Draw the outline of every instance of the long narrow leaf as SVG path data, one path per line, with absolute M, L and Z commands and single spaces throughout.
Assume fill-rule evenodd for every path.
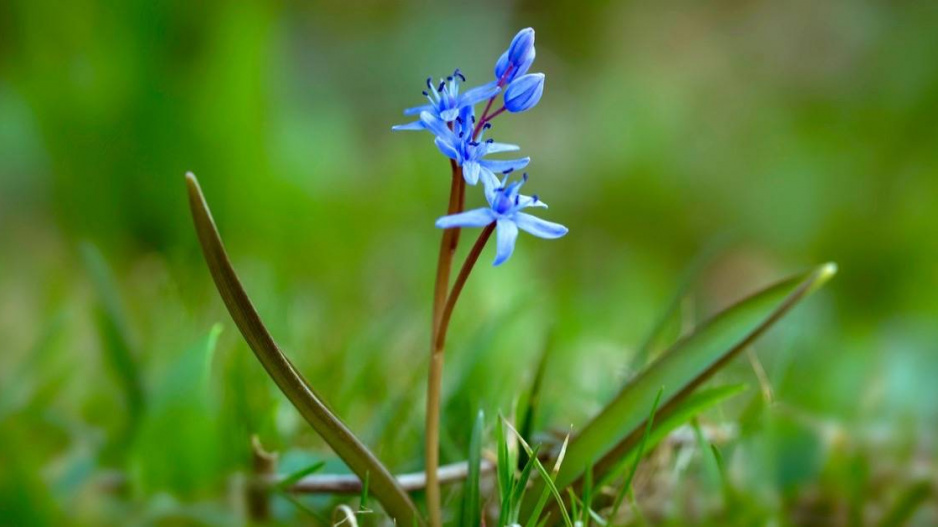
M 480 409 L 472 431 L 468 456 L 468 473 L 464 486 L 462 508 L 462 527 L 479 527 L 481 518 L 480 487 L 480 469 L 482 446 L 482 434 L 484 423 L 484 413 Z
M 515 435 L 523 449 L 534 463 L 535 468 L 555 499 L 558 505 L 566 527 L 573 527 L 570 517 L 564 506 L 563 498 L 560 493 L 558 487 L 554 484 L 553 477 L 546 469 L 534 453 L 534 451 L 513 427 L 508 423 L 503 420 L 507 428 Z
M 370 478 L 371 493 L 380 501 L 386 512 L 400 524 L 423 524 L 423 520 L 407 493 L 397 482 L 388 470 L 328 408 L 279 348 L 265 327 L 243 288 L 228 258 L 209 209 L 195 176 L 189 172 L 186 177 L 192 215 L 205 258 L 220 295 L 243 336 L 268 374 L 305 419 L 360 479 Z
M 664 387 L 660 415 L 667 417 L 695 389 L 774 324 L 797 303 L 829 280 L 836 272 L 835 264 L 826 264 L 806 274 L 783 281 L 741 301 L 700 326 L 697 330 L 677 343 L 631 382 L 620 393 L 600 414 L 593 419 L 571 443 L 565 462 L 556 481 L 558 488 L 564 488 L 579 481 L 587 462 L 600 457 L 594 468 L 596 477 L 601 477 L 640 441 L 648 410 L 660 387 Z
M 639 465 L 644 454 L 648 440 L 651 435 L 654 425 L 654 418 L 663 390 L 659 390 L 650 412 L 642 439 L 638 446 L 634 456 L 634 461 L 621 489 L 615 498 L 614 503 L 610 517 L 614 518 L 617 514 L 622 501 L 626 493 L 631 489 L 631 485 Z M 587 471 L 587 480 L 590 484 L 591 476 L 590 471 Z
M 121 300 L 113 273 L 98 248 L 90 243 L 84 243 L 81 247 L 82 256 L 98 296 L 99 305 L 95 312 L 105 354 L 105 360 L 123 389 L 128 406 L 127 414 L 131 420 L 127 433 L 132 433 L 137 418 L 143 413 L 144 393 L 141 374 L 137 363 L 123 304 Z

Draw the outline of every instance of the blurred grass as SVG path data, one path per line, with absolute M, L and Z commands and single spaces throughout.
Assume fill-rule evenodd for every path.
M 317 3 L 109 3 L 81 0 L 66 5 L 14 0 L 0 3 L 0 435 L 0 518 L 15 525 L 228 522 L 235 513 L 226 501 L 228 477 L 250 460 L 250 434 L 257 433 L 297 469 L 328 458 L 327 471 L 341 468 L 263 375 L 211 288 L 186 209 L 183 172 L 198 172 L 237 267 L 271 330 L 293 356 L 298 366 L 343 418 L 395 471 L 420 469 L 423 377 L 437 234 L 431 223 L 445 206 L 447 167 L 425 135 L 389 133 L 404 107 L 419 103 L 422 79 L 461 67 L 472 83 L 487 80 L 496 56 L 517 28 L 530 25 L 538 31 L 538 69 L 548 74 L 546 95 L 537 110 L 496 124 L 493 137 L 519 143 L 532 158 L 530 186 L 551 204 L 551 218 L 570 226 L 570 236 L 550 244 L 523 237 L 510 266 L 480 267 L 454 318 L 446 382 L 444 463 L 466 455 L 476 412 L 509 414 L 534 377 L 546 334 L 552 343 L 536 420 L 539 429 L 582 425 L 635 373 L 626 368 L 668 306 L 690 261 L 718 241 L 724 247 L 704 269 L 649 352 L 654 355 L 692 323 L 788 272 L 833 259 L 840 264 L 839 280 L 756 345 L 779 403 L 766 406 L 755 389 L 706 414 L 713 423 L 741 419 L 739 440 L 721 448 L 727 471 L 760 512 L 800 523 L 849 515 L 878 520 L 925 474 L 935 474 L 938 284 L 938 127 L 938 10 L 926 1 L 741 2 L 652 4 L 547 2 L 449 7 L 412 4 L 341 7 Z M 176 428 L 117 444 L 133 407 L 107 362 L 111 337 L 98 326 L 99 296 L 79 250 L 84 241 L 98 246 L 113 275 L 146 400 L 165 390 L 168 375 L 219 322 L 223 325 L 210 366 L 213 435 L 174 455 Z M 95 476 L 133 451 L 164 467 L 181 455 L 196 457 L 207 472 L 110 495 L 96 491 Z M 654 515 L 654 487 L 690 497 L 661 521 L 708 516 L 722 489 L 691 464 L 675 482 L 636 475 L 636 498 L 645 515 Z M 720 381 L 758 383 L 742 359 L 720 375 Z M 909 519 L 927 525 L 938 513 L 928 500 Z M 285 524 L 308 519 L 282 502 L 275 511 Z M 177 423 L 182 430 L 201 420 L 190 416 Z

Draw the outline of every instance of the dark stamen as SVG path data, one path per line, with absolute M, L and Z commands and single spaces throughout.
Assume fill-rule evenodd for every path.
M 442 92 L 445 86 L 445 82 L 443 82 L 441 81 L 437 90 Z
M 525 183 L 528 179 L 528 173 L 524 172 L 526 173 L 523 173 L 523 180 Z
M 494 139 L 490 139 L 492 138 L 486 140 L 486 143 L 490 144 L 494 142 Z
M 483 127 L 484 130 L 488 130 L 491 129 L 492 126 L 491 123 L 486 123 Z
M 432 77 L 428 77 L 426 81 L 426 86 L 427 84 L 428 89 L 432 90 L 433 88 L 432 81 Z
M 453 77 L 452 76 L 448 76 L 447 78 L 448 79 L 446 80 L 451 82 L 453 79 Z
M 539 196 L 536 194 L 532 196 L 532 203 L 537 203 L 539 200 Z
M 514 171 L 516 169 L 512 168 L 509 168 L 502 172 L 503 175 L 507 175 Z
M 429 96 L 429 93 L 426 90 L 422 91 L 422 93 L 424 96 Z

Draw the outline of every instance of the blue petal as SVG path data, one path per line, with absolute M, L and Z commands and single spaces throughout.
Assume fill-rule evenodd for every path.
M 438 148 L 443 154 L 451 159 L 457 160 L 459 159 L 458 152 L 453 145 L 444 139 L 439 137 L 436 137 L 434 142 Z
M 500 90 L 500 89 L 496 82 L 491 82 L 484 85 L 471 89 L 460 95 L 458 105 L 461 107 L 474 105 L 484 100 L 494 97 Z
M 497 62 L 494 70 L 496 81 L 500 80 L 505 73 L 507 69 L 509 64 L 508 51 L 506 50 L 499 58 Z
M 454 120 L 459 116 L 459 112 L 458 108 L 452 108 L 442 111 L 439 116 L 446 122 L 456 121 Z
M 444 229 L 460 227 L 483 227 L 493 222 L 495 218 L 490 208 L 485 207 L 464 212 L 441 217 L 435 223 L 436 227 Z
M 521 76 L 527 73 L 534 61 L 536 56 L 536 52 L 534 47 L 532 47 L 520 63 L 516 65 L 516 69 L 509 74 L 508 82 L 510 82 L 516 78 Z
M 479 161 L 482 166 L 494 172 L 501 172 L 517 170 L 521 169 L 527 166 L 530 161 L 530 157 L 525 157 L 523 158 L 508 160 L 494 160 L 484 159 Z
M 432 112 L 435 108 L 431 105 L 424 105 L 405 109 L 404 111 L 404 115 L 419 115 L 420 113 L 425 111 Z
M 520 146 L 511 144 L 494 142 L 492 143 L 486 143 L 486 155 L 488 154 L 517 151 L 520 150 Z
M 522 62 L 529 53 L 534 48 L 535 34 L 533 28 L 528 27 L 519 31 L 512 40 L 509 46 L 508 53 L 508 57 L 511 62 L 516 65 Z
M 519 205 L 518 209 L 533 207 L 548 208 L 547 204 L 539 199 L 536 202 L 532 196 L 519 195 Z
M 416 121 L 414 122 L 401 125 L 396 125 L 391 128 L 395 131 L 410 130 L 424 130 L 425 128 L 424 124 L 420 121 Z
M 442 120 L 428 112 L 422 112 L 420 115 L 421 122 L 435 135 L 452 145 L 455 145 L 457 138 Z
M 485 167 L 480 165 L 479 173 L 485 190 L 486 197 L 490 205 L 491 205 L 494 198 L 494 191 L 500 187 L 501 185 L 495 174 L 492 171 Z
M 514 220 L 519 228 L 537 237 L 547 239 L 555 239 L 563 236 L 569 231 L 565 226 L 538 218 L 529 214 L 519 212 L 514 215 Z M 499 227 L 501 227 L 502 220 L 499 220 Z
M 506 219 L 498 219 L 496 233 L 497 241 L 497 250 L 495 259 L 493 265 L 497 266 L 503 263 L 509 259 L 513 252 L 518 233 L 518 228 L 512 220 Z
M 463 164 L 463 175 L 466 182 L 470 185 L 477 185 L 480 175 L 481 168 L 478 162 L 472 161 Z
M 523 75 L 516 79 L 506 88 L 504 99 L 505 108 L 510 112 L 515 113 L 526 111 L 532 108 L 538 103 L 541 98 L 543 93 L 545 76 L 541 73 Z

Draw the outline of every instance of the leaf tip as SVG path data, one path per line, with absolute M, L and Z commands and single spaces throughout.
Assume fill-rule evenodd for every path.
M 196 177 L 194 173 L 188 170 L 185 175 L 186 182 L 190 195 L 201 195 L 201 191 L 200 186 Z
M 815 291 L 827 283 L 832 277 L 836 275 L 838 268 L 837 264 L 834 262 L 828 262 L 828 263 L 821 265 L 815 272 L 814 280 L 812 281 L 809 292 Z

